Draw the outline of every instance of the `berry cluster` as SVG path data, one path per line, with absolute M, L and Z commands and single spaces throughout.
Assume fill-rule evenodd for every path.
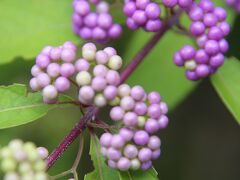
M 71 77 L 75 78 L 76 82 L 79 87 L 79 100 L 82 104 L 89 105 L 94 105 L 98 107 L 104 106 L 108 103 L 114 105 L 117 94 L 117 86 L 120 82 L 120 75 L 118 71 L 122 65 L 122 60 L 114 48 L 107 47 L 103 50 L 97 50 L 96 46 L 92 43 L 86 43 L 82 48 L 82 57 L 78 58 L 76 54 L 77 49 L 75 45 L 69 41 L 58 47 L 52 47 L 48 46 L 43 49 L 36 59 L 36 65 L 33 66 L 31 72 L 33 77 L 30 81 L 30 87 L 35 91 L 42 90 L 43 99 L 45 103 L 55 103 L 59 93 L 66 92 L 71 87 L 70 79 Z
M 74 0 L 73 4 L 74 12 L 73 16 L 72 17 L 72 21 L 73 31 L 82 38 L 86 40 L 95 40 L 99 42 L 102 42 L 106 41 L 110 39 L 114 39 L 118 38 L 121 34 L 122 33 L 122 29 L 120 25 L 118 24 L 113 24 L 113 20 L 111 15 L 109 13 L 109 6 L 107 2 L 98 0 L 92 0 L 91 3 L 92 3 L 97 6 L 96 7 L 96 12 L 91 11 L 90 2 L 89 3 L 88 0 Z
M 174 58 L 174 63 L 178 66 L 184 66 L 186 69 L 186 77 L 191 80 L 198 80 L 202 78 L 206 77 L 214 73 L 224 62 L 224 54 L 228 49 L 228 43 L 224 38 L 230 33 L 230 28 L 229 24 L 225 21 L 227 16 L 226 12 L 223 8 L 219 7 L 215 7 L 211 0 L 201 0 L 200 3 L 193 3 L 190 8 L 186 10 L 190 19 L 192 23 L 190 27 L 190 34 L 196 38 L 196 42 L 200 49 L 195 50 L 193 46 L 187 45 L 181 48 L 181 50 L 175 53 Z
M 120 100 L 119 105 L 112 108 L 110 114 L 111 119 L 115 121 L 119 121 L 123 122 L 123 126 L 118 133 L 113 135 L 109 133 L 105 133 L 101 136 L 100 141 L 102 148 L 102 154 L 107 158 L 109 166 L 116 169 L 122 170 L 122 171 L 131 169 L 135 170 L 140 169 L 145 170 L 149 169 L 152 165 L 152 160 L 157 159 L 161 153 L 160 148 L 161 142 L 159 138 L 153 134 L 157 132 L 158 130 L 166 127 L 168 123 L 168 119 L 166 115 L 168 109 L 166 104 L 162 102 L 159 93 L 153 92 L 146 94 L 144 90 L 141 86 L 135 86 L 132 88 L 125 84 L 123 84 L 118 87 L 118 96 Z
M 239 14 L 240 12 L 240 0 L 225 0 L 228 5 L 234 7 Z
M 122 65 L 122 60 L 120 56 L 118 56 L 116 51 L 114 48 L 108 47 L 103 50 L 97 50 L 95 45 L 91 43 L 86 43 L 82 48 L 82 54 L 83 58 L 77 60 L 75 64 L 76 69 L 78 73 L 76 76 L 76 81 L 80 88 L 79 91 L 79 101 L 86 105 L 91 105 L 93 104 L 98 107 L 104 107 L 107 103 L 112 104 L 116 101 L 117 91 L 117 86 L 120 82 L 120 75 L 118 71 Z
M 7 146 L 0 149 L 0 163 L 1 169 L 4 175 L 4 180 L 48 180 L 49 178 L 47 174 L 46 173 L 46 164 L 44 160 L 48 155 L 48 150 L 42 147 L 36 148 L 36 147 L 33 143 L 29 142 L 24 143 L 20 140 L 12 140 Z
M 171 8 L 176 7 L 174 6 L 179 6 L 181 8 L 186 9 L 190 7 L 192 5 L 193 1 L 194 0 L 162 0 L 162 2 L 166 7 Z
M 160 15 L 161 11 L 159 5 L 156 3 L 149 0 L 128 0 L 130 1 L 126 1 L 123 10 L 124 14 L 128 17 L 126 21 L 127 26 L 131 29 L 134 30 L 138 29 L 138 28 L 142 27 L 147 31 L 151 32 L 155 32 L 159 31 L 162 26 L 162 23 L 160 19 Z
M 70 87 L 70 83 L 69 79 L 75 72 L 75 68 L 72 63 L 76 57 L 76 52 L 77 48 L 73 43 L 69 42 L 64 42 L 63 46 L 57 47 L 48 46 L 43 49 L 36 59 L 36 64 L 31 68 L 31 73 L 33 77 L 30 81 L 30 86 L 32 90 L 37 91 L 42 90 L 44 102 L 49 103 L 53 103 L 56 101 L 59 92 L 66 92 Z

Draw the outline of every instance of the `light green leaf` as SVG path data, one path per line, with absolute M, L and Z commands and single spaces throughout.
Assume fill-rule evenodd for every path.
M 239 124 L 240 122 L 240 61 L 234 58 L 232 58 L 226 60 L 224 65 L 217 71 L 215 75 L 212 76 L 211 81 L 219 95 L 227 107 L 233 115 Z
M 37 119 L 47 114 L 47 112 L 51 109 L 55 107 L 57 107 L 57 105 L 48 105 L 43 103 L 41 94 L 39 93 L 27 93 L 27 89 L 25 85 L 17 84 L 13 84 L 15 85 L 7 86 L 0 86 L 0 129 L 12 127 L 28 123 Z M 65 96 L 61 96 L 60 99 L 61 102 L 70 100 L 69 98 Z
M 142 170 L 134 171 L 120 172 L 119 174 L 120 180 L 158 180 L 157 174 L 158 176 L 158 174 L 154 168 L 152 168 L 146 171 L 140 171 Z
M 72 1 L 64 0 L 40 0 L 42 1 L 34 0 L 1 0 L 0 3 L 0 48 L 0 63 L 6 63 L 11 61 L 16 57 L 23 56 L 25 59 L 35 57 L 45 45 L 61 45 L 64 41 L 71 40 L 77 42 L 79 41 L 77 37 L 72 33 L 71 26 Z
M 171 108 L 172 108 L 183 99 L 188 93 L 192 91 L 197 84 L 196 82 L 192 82 L 186 79 L 184 73 L 184 69 L 176 66 L 173 62 L 172 57 L 174 53 L 178 50 L 185 44 L 192 44 L 192 41 L 188 37 L 181 35 L 175 33 L 169 30 L 163 37 L 144 60 L 139 66 L 136 70 L 131 76 L 127 82 L 133 85 L 139 84 L 143 86 L 148 91 L 159 91 L 162 96 L 164 101 L 166 101 Z M 140 30 L 134 33 L 133 38 L 125 45 L 127 46 L 125 50 L 124 59 L 126 63 L 130 61 L 134 56 L 142 47 L 153 34 L 144 32 Z
M 101 147 L 98 138 L 95 136 L 97 135 L 92 135 L 91 138 L 90 150 L 89 154 L 91 155 L 91 159 L 92 159 L 95 170 L 92 172 L 85 175 L 84 180 L 118 180 L 118 171 L 112 169 L 107 166 L 103 157 L 100 152 Z

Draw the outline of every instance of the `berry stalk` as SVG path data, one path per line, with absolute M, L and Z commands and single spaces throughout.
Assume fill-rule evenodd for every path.
M 174 14 L 174 15 L 164 22 L 163 26 L 160 31 L 155 34 L 138 53 L 122 72 L 121 75 L 121 79 L 120 84 L 124 82 L 134 71 L 137 67 L 144 59 L 165 33 L 166 32 L 175 24 L 177 24 L 179 16 L 181 12 L 180 11 Z M 85 114 L 70 132 L 64 139 L 49 156 L 47 159 L 47 165 L 48 169 L 52 167 L 57 160 L 64 152 L 75 139 L 83 132 L 87 125 L 87 122 L 95 117 L 99 110 L 98 108 L 94 107 L 89 107 L 86 113 Z

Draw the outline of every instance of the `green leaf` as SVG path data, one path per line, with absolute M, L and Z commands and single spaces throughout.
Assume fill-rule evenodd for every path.
M 77 37 L 72 33 L 71 26 L 72 1 L 64 0 L 43 0 L 39 1 L 33 0 L 1 0 L 0 3 L 0 48 L 0 63 L 5 63 L 9 62 L 15 58 L 15 57 L 22 56 L 25 58 L 31 58 L 37 55 L 40 51 L 45 45 L 61 45 L 64 41 L 71 40 L 77 42 Z
M 212 76 L 211 81 L 219 95 L 227 107 L 233 115 L 239 124 L 240 122 L 240 61 L 234 58 L 232 58 L 226 60 L 224 65 L 217 71 L 215 75 Z
M 174 53 L 178 50 L 185 44 L 192 44 L 192 40 L 185 36 L 177 34 L 169 30 L 158 43 L 151 51 L 150 53 L 139 66 L 136 70 L 131 76 L 127 82 L 133 85 L 139 84 L 143 86 L 148 91 L 152 91 L 154 90 L 159 91 L 163 98 L 163 100 L 167 102 L 170 108 L 172 108 L 189 94 L 197 84 L 196 82 L 192 82 L 186 79 L 184 73 L 184 69 L 176 66 L 173 62 L 172 57 Z M 144 32 L 140 30 L 134 33 L 132 38 L 127 42 L 124 56 L 124 60 L 127 64 L 134 56 L 151 37 L 154 34 Z
M 135 171 L 119 172 L 119 174 L 120 180 L 158 180 L 157 174 L 158 176 L 158 174 L 154 168 L 152 168 L 146 171 L 140 171 L 142 170 Z
M 32 121 L 36 120 L 45 115 L 46 115 L 49 110 L 55 107 L 57 107 L 57 105 L 48 105 L 43 103 L 41 94 L 39 93 L 27 93 L 27 89 L 25 85 L 17 84 L 13 84 L 15 85 L 7 86 L 0 86 L 0 129 L 12 127 L 28 123 Z M 71 100 L 69 98 L 65 96 L 61 96 L 60 98 L 60 102 L 67 101 Z
M 92 172 L 85 175 L 84 180 L 117 180 L 118 178 L 118 171 L 112 169 L 106 165 L 104 158 L 101 154 L 100 151 L 101 147 L 98 138 L 95 136 L 97 135 L 92 135 L 91 138 L 90 150 L 89 154 L 91 155 L 91 159 L 92 159 L 95 170 Z

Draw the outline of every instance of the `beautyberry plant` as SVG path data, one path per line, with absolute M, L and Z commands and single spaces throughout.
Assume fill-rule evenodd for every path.
M 12 95 L 11 100 L 7 99 L 0 103 L 0 110 L 10 108 L 16 110 L 19 105 L 21 110 L 14 113 L 20 116 L 11 118 L 11 123 L 0 128 L 15 126 L 34 120 L 44 115 L 51 108 L 67 104 L 74 105 L 80 109 L 82 116 L 80 120 L 54 151 L 49 156 L 46 148 L 37 147 L 32 143 L 19 140 L 13 140 L 5 147 L 0 147 L 0 172 L 4 175 L 0 175 L 5 180 L 53 180 L 71 175 L 71 180 L 79 179 L 77 168 L 80 162 L 84 143 L 84 137 L 80 136 L 79 151 L 71 169 L 67 171 L 54 176 L 49 175 L 48 171 L 63 153 L 86 128 L 91 136 L 91 144 L 90 153 L 96 170 L 86 175 L 84 179 L 99 179 L 103 180 L 111 178 L 130 179 L 141 176 L 145 179 L 158 179 L 157 174 L 153 167 L 154 161 L 160 157 L 162 152 L 162 142 L 158 134 L 169 125 L 169 120 L 167 116 L 168 110 L 167 100 L 152 88 L 148 93 L 144 86 L 125 82 L 165 34 L 170 30 L 176 33 L 176 41 L 182 33 L 192 40 L 193 44 L 185 44 L 179 49 L 174 49 L 175 53 L 171 54 L 172 59 L 165 59 L 172 62 L 176 65 L 184 68 L 187 80 L 196 81 L 215 74 L 225 61 L 225 54 L 229 48 L 227 37 L 231 29 L 227 21 L 228 14 L 224 6 L 216 6 L 212 0 L 127 0 L 123 1 L 83 0 L 73 0 L 72 5 L 73 11 L 71 21 L 73 33 L 82 41 L 77 43 L 67 40 L 57 46 L 46 45 L 35 58 L 35 63 L 31 69 L 31 78 L 28 84 L 33 92 L 26 95 L 24 88 L 17 85 L 3 88 L 3 95 Z M 127 28 L 136 33 L 142 30 L 153 36 L 127 65 L 122 51 L 125 47 L 118 50 L 116 43 L 122 41 L 121 37 L 128 37 L 123 30 Z M 227 4 L 240 11 L 240 0 L 226 0 Z M 120 18 L 115 19 L 113 6 L 117 6 Z M 104 130 L 98 138 L 96 132 L 96 127 Z M 100 116 L 101 111 L 105 111 L 106 117 Z M 183 23 L 184 15 L 189 23 Z M 126 172 L 130 178 L 124 177 Z

